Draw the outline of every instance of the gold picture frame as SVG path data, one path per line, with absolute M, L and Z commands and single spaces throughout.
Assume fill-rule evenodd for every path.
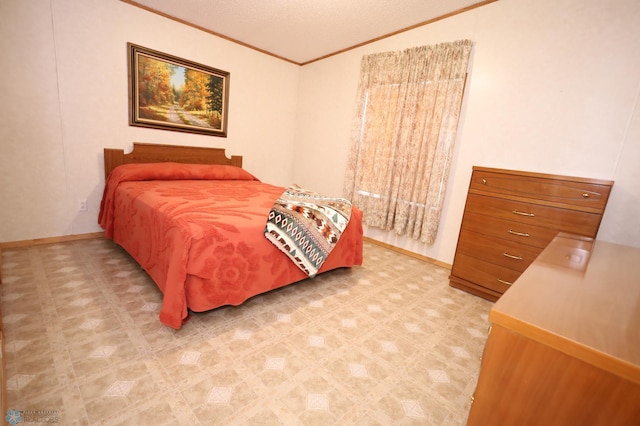
M 129 67 L 129 89 L 130 105 L 129 124 L 135 126 L 227 137 L 227 131 L 230 73 L 127 42 Z

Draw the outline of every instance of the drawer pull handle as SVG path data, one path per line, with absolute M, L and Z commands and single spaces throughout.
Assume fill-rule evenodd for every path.
M 536 215 L 533 213 L 523 212 L 516 210 L 511 211 L 515 214 L 524 216 L 533 217 Z
M 505 252 L 502 254 L 506 257 L 517 260 L 523 260 L 523 257 L 521 256 L 512 255 L 506 252 Z
M 482 182 L 485 186 L 487 184 L 487 180 L 484 178 L 482 178 Z
M 510 286 L 513 284 L 510 282 L 506 281 L 499 278 L 497 278 L 497 281 L 506 285 Z
M 588 193 L 583 193 L 582 196 L 584 198 L 589 198 L 590 196 L 590 194 Z
M 510 229 L 509 228 L 508 233 L 519 236 L 525 237 L 529 237 L 531 235 L 528 233 L 523 233 L 514 231 Z

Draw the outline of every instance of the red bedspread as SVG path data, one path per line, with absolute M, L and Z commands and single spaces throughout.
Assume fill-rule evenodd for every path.
M 106 181 L 99 221 L 107 236 L 123 247 L 150 275 L 164 295 L 160 316 L 161 322 L 175 329 L 180 328 L 188 314 L 188 309 L 199 312 L 226 305 L 238 305 L 253 296 L 307 278 L 305 274 L 283 253 L 264 237 L 264 229 L 270 209 L 285 188 L 262 183 L 245 170 L 231 166 L 187 165 L 174 163 L 134 164 L 117 167 Z M 354 207 L 350 221 L 340 240 L 323 265 L 319 272 L 362 264 L 362 212 Z

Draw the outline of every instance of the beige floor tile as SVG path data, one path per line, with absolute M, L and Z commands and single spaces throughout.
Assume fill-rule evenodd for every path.
M 247 425 L 299 424 L 304 425 L 464 425 L 475 385 L 487 332 L 490 303 L 448 286 L 448 270 L 365 242 L 364 266 L 337 270 L 251 299 L 241 306 L 191 314 L 191 320 L 178 331 L 163 326 L 158 319 L 162 296 L 153 282 L 123 250 L 104 238 L 2 250 L 2 299 L 8 408 L 23 410 L 51 410 L 60 416 L 60 424 L 71 425 Z

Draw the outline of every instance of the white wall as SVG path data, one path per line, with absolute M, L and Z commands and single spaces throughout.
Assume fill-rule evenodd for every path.
M 616 180 L 598 239 L 640 246 L 640 215 L 635 213 L 640 197 L 640 4 L 635 0 L 560 0 L 552 3 L 533 0 L 503 0 L 300 68 L 115 0 L 0 0 L 0 56 L 4 75 L 0 85 L 0 243 L 100 231 L 96 221 L 103 183 L 102 152 L 104 147 L 129 148 L 134 141 L 220 147 L 230 154 L 244 155 L 246 168 L 263 180 L 282 185 L 295 183 L 329 194 L 341 195 L 361 55 L 467 38 L 475 43 L 460 127 L 439 234 L 435 245 L 427 246 L 370 228 L 368 235 L 447 263 L 452 262 L 472 165 L 479 165 Z M 231 72 L 229 137 L 221 138 L 128 126 L 126 42 L 131 42 Z M 78 213 L 78 199 L 89 199 L 89 213 Z
M 560 0 L 552 3 L 533 0 L 501 0 L 483 7 L 303 67 L 300 80 L 300 96 L 294 177 L 300 184 L 328 193 L 341 194 L 361 58 L 366 54 L 468 38 L 474 41 L 472 62 L 439 234 L 434 245 L 429 246 L 372 228 L 366 230 L 366 235 L 447 263 L 452 263 L 468 186 L 473 165 L 616 180 L 598 238 L 629 245 L 640 246 L 640 215 L 635 213 L 640 197 L 640 5 L 636 0 Z M 328 172 L 327 164 L 336 164 Z
M 102 231 L 96 222 L 103 185 L 103 147 L 131 149 L 133 141 L 225 148 L 228 155 L 244 155 L 244 167 L 262 180 L 287 186 L 292 180 L 294 158 L 293 150 L 296 113 L 299 67 L 183 25 L 116 0 L 0 0 L 0 55 L 3 71 L 0 86 L 0 243 Z M 228 137 L 224 138 L 128 126 L 127 41 L 230 72 L 230 93 Z M 77 212 L 80 198 L 88 198 L 89 212 Z

